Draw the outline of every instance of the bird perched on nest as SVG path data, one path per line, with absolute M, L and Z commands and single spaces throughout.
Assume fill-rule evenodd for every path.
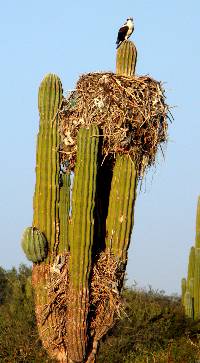
M 117 48 L 121 45 L 123 41 L 128 39 L 133 32 L 134 31 L 134 27 L 133 18 L 131 17 L 127 19 L 123 26 L 119 29 L 118 33 L 117 42 L 116 40 L 117 47 L 115 48 Z

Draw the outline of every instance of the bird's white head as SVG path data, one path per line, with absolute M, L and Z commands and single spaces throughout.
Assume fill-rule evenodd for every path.
M 133 19 L 134 18 L 130 17 L 128 19 L 127 17 L 126 26 L 127 24 L 129 28 L 133 28 L 134 26 Z
M 126 25 L 127 27 L 128 25 L 129 30 L 129 34 L 128 35 L 130 36 L 134 29 L 134 26 L 133 19 L 134 18 L 131 17 L 127 18 Z

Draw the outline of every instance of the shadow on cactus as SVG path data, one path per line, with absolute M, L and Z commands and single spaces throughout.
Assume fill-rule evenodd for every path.
M 67 99 L 63 98 L 61 82 L 57 76 L 51 74 L 46 76 L 42 82 L 39 91 L 39 102 L 40 122 L 37 145 L 36 162 L 36 184 L 35 188 L 33 225 L 44 237 L 48 244 L 48 252 L 40 263 L 34 260 L 32 279 L 35 292 L 36 313 L 39 333 L 43 344 L 50 356 L 61 362 L 95 362 L 99 341 L 113 325 L 122 310 L 121 293 L 127 260 L 127 256 L 134 219 L 134 207 L 138 180 L 143 174 L 146 168 L 154 164 L 159 145 L 166 142 L 168 109 L 161 84 L 149 77 L 138 77 L 134 75 L 137 53 L 134 44 L 126 40 L 117 51 L 117 73 L 95 73 L 82 76 L 78 82 L 76 89 Z M 71 194 L 70 176 L 72 169 L 74 173 L 73 189 Z M 31 238 L 28 242 L 28 252 L 33 247 Z

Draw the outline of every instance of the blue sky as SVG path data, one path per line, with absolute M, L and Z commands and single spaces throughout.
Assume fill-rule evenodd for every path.
M 200 127 L 199 95 L 200 73 L 199 19 L 200 7 L 199 1 L 146 1 L 105 1 L 95 2 L 90 0 L 69 2 L 57 0 L 13 1 L 8 1 L 1 3 L 0 24 L 0 41 L 1 47 L 0 66 L 1 132 L 0 155 L 1 174 L 0 183 L 0 240 L 1 244 L 0 265 L 6 268 L 18 266 L 20 262 L 27 262 L 20 247 L 21 231 L 32 222 L 32 199 L 35 181 L 35 146 L 38 127 L 37 93 L 40 82 L 46 73 L 52 72 L 58 74 L 63 83 L 64 90 L 73 89 L 79 76 L 83 73 L 95 71 L 115 71 L 115 43 L 118 29 L 128 16 L 133 16 L 135 24 L 135 31 L 131 38 L 135 42 L 138 52 L 138 59 L 136 73 L 140 75 L 148 74 L 159 81 L 164 81 L 168 103 L 173 106 L 174 121 L 169 130 L 169 138 L 165 160 L 158 158 L 158 165 L 145 179 L 142 190 L 138 194 L 135 210 L 135 223 L 127 268 L 129 285 L 136 280 L 139 286 L 149 286 L 171 293 L 180 291 L 180 280 L 186 274 L 189 248 L 194 243 L 195 229 L 195 218 L 197 198 L 200 193 L 199 141 Z

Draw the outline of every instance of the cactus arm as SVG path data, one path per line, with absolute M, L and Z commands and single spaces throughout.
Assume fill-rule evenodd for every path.
M 136 194 L 136 172 L 134 164 L 130 158 L 126 156 L 118 156 L 114 167 L 113 176 L 111 187 L 110 198 L 107 221 L 107 228 L 106 247 L 111 249 L 115 256 L 122 259 L 125 263 L 127 255 L 127 250 L 129 245 L 130 239 L 130 235 L 132 230 L 133 222 L 133 211 Z
M 135 70 L 137 59 L 137 51 L 135 45 L 130 41 L 124 41 L 120 46 L 117 51 L 116 66 L 116 74 L 121 75 L 129 76 L 133 76 L 135 72 Z
M 181 300 L 184 307 L 184 298 L 186 291 L 186 278 L 182 278 L 181 283 Z
M 34 198 L 34 208 L 33 225 L 37 227 L 47 238 L 49 246 L 49 254 L 48 258 L 52 261 L 52 255 L 58 241 L 58 215 L 59 193 L 59 182 L 58 178 L 59 174 L 59 155 L 58 150 L 59 146 L 58 123 L 58 111 L 62 102 L 62 84 L 58 77 L 52 74 L 50 74 L 45 77 L 40 86 L 38 97 L 38 105 L 40 116 L 40 124 L 37 144 L 36 167 L 36 184 Z
M 133 224 L 133 215 L 134 203 L 136 196 L 136 179 L 137 177 L 134 162 L 126 155 L 117 155 L 113 173 L 109 203 L 108 215 L 106 224 L 107 226 L 107 234 L 106 243 L 107 249 L 112 242 L 112 250 L 117 257 L 122 257 L 125 262 L 130 239 L 130 236 Z M 134 44 L 130 41 L 126 41 L 121 44 L 117 51 L 116 64 L 116 73 L 123 76 L 133 76 L 135 72 L 135 68 L 137 59 L 137 52 Z
M 109 203 L 108 215 L 106 224 L 107 226 L 107 232 L 106 245 L 108 249 L 111 243 L 112 245 L 112 250 L 117 257 L 122 257 L 125 262 L 130 239 L 130 236 L 133 224 L 133 215 L 134 203 L 136 196 L 136 179 L 137 177 L 134 162 L 126 155 L 117 155 L 113 173 Z M 121 44 L 117 51 L 116 64 L 116 73 L 123 76 L 133 76 L 135 72 L 135 68 L 137 59 L 137 52 L 134 44 L 130 41 L 126 41 Z
M 50 303 L 48 292 L 48 285 L 52 277 L 51 269 L 58 251 L 59 233 L 60 233 L 59 218 L 60 193 L 59 182 L 60 163 L 59 160 L 59 147 L 60 139 L 58 131 L 58 125 L 59 119 L 58 112 L 62 103 L 63 98 L 61 81 L 56 75 L 48 74 L 41 83 L 38 96 L 38 105 L 40 117 L 39 132 L 38 131 L 36 158 L 36 183 L 34 197 L 34 203 L 33 226 L 38 228 L 42 232 L 46 238 L 48 243 L 48 254 L 44 262 L 33 266 L 32 278 L 35 294 L 36 315 L 39 333 L 45 348 L 51 357 L 56 358 L 64 362 L 68 361 L 62 336 L 58 337 L 58 333 L 56 329 L 59 317 L 58 311 L 54 309 L 46 314 L 46 309 Z M 60 342 L 59 347 L 56 342 L 59 337 Z
M 78 137 L 78 147 L 73 189 L 72 196 L 72 213 L 69 232 L 70 252 L 69 274 L 70 278 L 69 294 L 70 298 L 68 306 L 68 314 L 67 318 L 68 322 L 67 347 L 70 359 L 78 362 L 82 362 L 86 353 L 87 339 L 87 322 L 89 303 L 89 276 L 91 271 L 93 238 L 94 234 L 94 210 L 96 190 L 97 165 L 98 149 L 98 127 L 92 126 L 88 129 L 80 129 Z
M 193 309 L 192 298 L 190 293 L 187 289 L 184 296 L 184 300 L 185 312 L 186 316 L 192 319 L 193 317 Z
M 197 208 L 196 217 L 196 232 L 195 243 L 195 247 L 200 248 L 200 195 L 198 198 Z
M 196 248 L 195 251 L 195 263 L 194 280 L 194 318 L 195 320 L 200 319 L 200 293 L 199 295 L 200 287 L 200 248 Z
M 188 269 L 188 283 L 190 279 L 193 278 L 194 278 L 195 261 L 195 247 L 192 246 L 190 250 L 189 258 Z

